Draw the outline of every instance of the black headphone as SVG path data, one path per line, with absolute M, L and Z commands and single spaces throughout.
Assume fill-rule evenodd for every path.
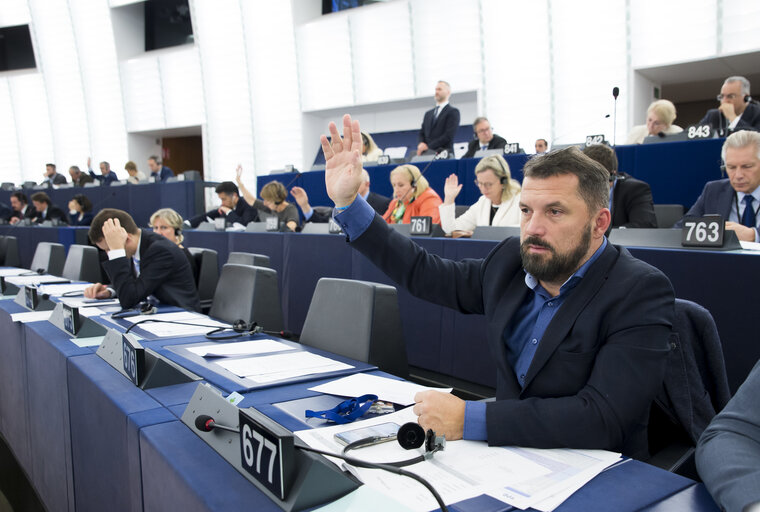
M 748 94 L 744 96 L 743 99 L 745 103 L 750 103 L 752 100 L 751 96 Z
M 499 177 L 501 185 L 508 183 L 509 179 L 508 172 L 501 159 L 494 157 L 495 160 L 498 161 L 499 165 L 504 173 L 504 175 Z
M 415 449 L 424 446 L 424 453 L 417 457 L 397 462 L 383 463 L 390 466 L 399 467 L 403 467 L 415 464 L 432 458 L 435 453 L 445 449 L 445 436 L 438 436 L 432 429 L 424 430 L 418 423 L 408 422 L 400 427 L 397 434 L 397 440 L 400 446 L 407 450 Z M 378 440 L 378 437 L 370 437 L 358 440 L 345 446 L 342 453 L 345 455 L 348 451 L 366 446 L 374 445 Z
M 261 331 L 262 328 L 256 324 L 256 322 L 249 323 L 242 319 L 238 319 L 233 322 L 231 327 L 219 327 L 210 331 L 204 335 L 206 338 L 212 340 L 226 340 L 241 337 L 250 334 L 254 334 Z M 231 334 L 217 335 L 229 330 L 231 329 L 235 334 Z
M 411 184 L 410 182 L 411 187 L 415 189 L 416 192 L 417 183 L 417 179 L 414 175 L 410 168 L 406 166 L 404 166 L 407 171 L 410 175 L 411 179 Z

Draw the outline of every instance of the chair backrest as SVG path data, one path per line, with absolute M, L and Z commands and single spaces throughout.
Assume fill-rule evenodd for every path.
M 228 258 L 227 263 L 230 263 L 272 268 L 271 265 L 269 256 L 260 254 L 243 252 L 230 252 Z
M 102 281 L 98 251 L 95 247 L 84 245 L 73 244 L 69 247 L 69 251 L 66 257 L 62 273 L 62 277 L 75 281 L 100 282 Z
M 0 264 L 11 267 L 20 267 L 20 261 L 18 245 L 18 239 L 14 236 L 5 236 L 0 238 Z
M 188 248 L 195 260 L 198 271 L 197 286 L 202 309 L 205 309 L 211 306 L 219 279 L 218 260 L 218 252 L 212 249 L 202 248 Z
M 702 433 L 717 412 L 723 408 L 730 398 L 730 393 L 721 344 L 715 323 L 709 311 L 696 303 L 676 298 L 674 325 L 670 340 L 671 350 L 668 355 L 665 378 L 661 389 L 655 398 L 650 415 L 648 431 L 650 450 L 654 453 L 650 463 L 684 474 L 679 467 L 688 459 L 682 456 L 692 451 Z M 683 447 L 682 453 L 672 447 Z
M 455 205 L 455 217 L 458 217 L 462 215 L 469 209 L 469 205 Z
M 654 210 L 658 228 L 670 228 L 684 216 L 684 209 L 683 205 L 677 204 L 654 204 Z
M 276 270 L 268 268 L 228 263 L 224 265 L 217 285 L 209 315 L 215 318 L 231 323 L 237 320 L 243 320 L 248 323 L 255 322 L 267 330 L 278 331 L 283 329 L 282 311 Z
M 41 269 L 47 273 L 61 277 L 66 256 L 64 246 L 58 243 L 44 242 L 39 242 L 35 251 L 32 262 L 30 266 L 31 271 Z
M 318 281 L 300 336 L 301 343 L 375 365 L 382 370 L 403 377 L 408 376 L 407 356 L 401 323 L 396 290 L 391 286 L 371 282 L 331 278 L 323 278 Z
M 8 191 L 13 191 L 15 188 L 15 184 L 11 182 L 4 182 L 0 185 L 0 189 Z

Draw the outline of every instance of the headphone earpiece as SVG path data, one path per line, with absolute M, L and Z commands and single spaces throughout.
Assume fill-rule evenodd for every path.
M 445 436 L 438 436 L 431 428 L 426 431 L 418 423 L 412 422 L 408 422 L 400 427 L 397 434 L 397 440 L 400 446 L 407 450 L 415 449 L 424 446 L 425 454 L 431 454 L 437 451 L 443 450 L 445 446 Z
M 237 333 L 242 333 L 249 332 L 253 326 L 249 325 L 245 320 L 239 319 L 233 322 L 232 327 L 233 331 Z
M 748 94 L 746 95 L 745 95 L 743 99 L 745 103 L 750 103 L 752 100 L 751 96 Z

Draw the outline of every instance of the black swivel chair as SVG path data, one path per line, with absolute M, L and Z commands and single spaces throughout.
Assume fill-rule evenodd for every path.
M 323 278 L 318 281 L 300 336 L 300 343 L 375 365 L 382 370 L 401 377 L 408 377 L 408 363 L 399 310 L 396 289 L 391 286 L 370 282 L 332 278 Z
M 0 265 L 11 267 L 20 267 L 20 262 L 18 246 L 18 239 L 14 236 L 4 236 L 0 238 Z
M 69 251 L 66 257 L 62 273 L 62 277 L 75 281 L 84 281 L 93 283 L 102 281 L 98 251 L 95 247 L 91 246 L 74 244 L 69 247 Z
M 649 463 L 699 481 L 694 461 L 695 446 L 702 433 L 717 412 L 723 408 L 730 398 L 730 393 L 721 344 L 715 323 L 709 311 L 696 303 L 676 298 L 673 332 L 670 339 L 671 351 L 668 356 L 666 374 L 664 383 L 652 406 L 648 431 L 650 452 L 652 456 Z
M 259 254 L 243 252 L 230 252 L 228 258 L 227 263 L 231 263 L 271 268 L 271 265 L 269 256 Z
M 57 276 L 61 276 L 63 271 L 66 255 L 63 245 L 58 243 L 44 242 L 39 242 L 34 254 L 30 269 L 36 271 L 41 269 L 46 273 Z
M 215 292 L 209 316 L 231 323 L 241 319 L 248 323 L 254 322 L 268 331 L 279 331 L 283 329 L 282 312 L 277 274 L 275 270 L 268 268 L 228 263 L 224 265 Z
M 207 311 L 211 306 L 219 279 L 218 260 L 218 252 L 212 249 L 202 248 L 187 248 L 193 256 L 198 270 L 197 285 L 202 310 Z
M 684 216 L 684 209 L 683 205 L 677 204 L 654 204 L 654 210 L 658 228 L 670 228 Z

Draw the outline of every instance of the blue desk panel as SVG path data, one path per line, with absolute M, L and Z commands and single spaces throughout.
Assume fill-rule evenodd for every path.
M 640 510 L 650 512 L 666 512 L 679 511 L 702 512 L 711 512 L 720 510 L 719 508 L 702 483 L 691 486 L 655 504 L 646 507 Z

